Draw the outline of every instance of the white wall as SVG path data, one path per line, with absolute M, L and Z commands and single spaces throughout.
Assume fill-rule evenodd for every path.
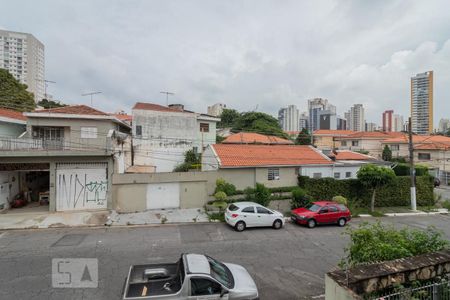
M 19 193 L 19 176 L 18 172 L 14 171 L 10 171 L 6 172 L 0 172 L 0 207 L 2 204 L 4 208 L 8 208 L 9 207 L 9 203 L 12 199 L 14 197 Z
M 210 146 L 206 148 L 202 156 L 202 171 L 213 171 L 218 169 L 218 161 L 211 146 Z

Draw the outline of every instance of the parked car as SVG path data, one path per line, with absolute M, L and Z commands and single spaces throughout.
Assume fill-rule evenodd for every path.
M 225 212 L 225 219 L 228 224 L 233 227 L 238 231 L 242 231 L 249 227 L 272 227 L 275 229 L 279 229 L 283 227 L 284 223 L 284 218 L 283 214 L 275 210 L 272 210 L 261 205 L 253 202 L 237 202 L 229 205 Z
M 326 201 L 317 201 L 306 207 L 294 209 L 291 217 L 292 221 L 298 224 L 306 225 L 310 228 L 314 227 L 318 224 L 337 224 L 342 227 L 346 225 L 347 222 L 351 220 L 351 213 L 348 208 L 344 205 L 336 202 Z
M 439 178 L 435 177 L 434 178 L 434 187 L 439 187 L 441 183 Z
M 122 300 L 133 299 L 146 299 L 150 300 L 165 299 L 209 299 L 234 300 L 249 299 L 254 300 L 258 299 L 258 292 L 256 284 L 245 268 L 239 265 L 228 263 L 223 263 L 212 258 L 206 255 L 196 254 L 182 254 L 180 259 L 174 263 L 134 265 L 130 267 L 128 275 L 126 279 L 122 296 Z

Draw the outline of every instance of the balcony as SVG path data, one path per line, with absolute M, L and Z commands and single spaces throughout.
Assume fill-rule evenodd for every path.
M 91 139 L 93 140 L 83 139 L 78 140 L 68 139 L 42 139 L 22 138 L 0 137 L 0 156 L 20 156 L 29 155 L 33 156 L 46 155 L 98 155 L 103 154 L 103 155 L 111 153 L 111 139 L 107 138 Z

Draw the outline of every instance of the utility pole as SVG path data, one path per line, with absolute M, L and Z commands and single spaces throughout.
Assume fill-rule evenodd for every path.
M 171 92 L 166 91 L 162 91 L 159 93 L 165 94 L 166 96 L 166 106 L 170 105 L 169 104 L 168 97 L 170 94 L 171 96 L 176 94 Z
M 411 195 L 411 208 L 413 211 L 417 211 L 416 202 L 416 194 L 415 177 L 414 156 L 413 138 L 412 129 L 412 120 L 410 116 L 409 118 L 409 126 L 408 130 L 409 136 L 409 150 L 410 166 L 411 186 L 410 191 Z
M 101 94 L 103 92 L 99 91 L 94 91 L 96 92 L 90 92 L 82 94 L 80 95 L 83 96 L 90 96 L 91 107 L 93 107 L 93 95 L 97 94 Z

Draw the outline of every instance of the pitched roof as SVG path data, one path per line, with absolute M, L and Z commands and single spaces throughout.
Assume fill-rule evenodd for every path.
M 241 132 L 239 133 L 233 134 L 227 137 L 222 143 L 229 144 L 293 144 L 292 141 L 275 136 L 272 136 L 255 133 L 247 132 Z
M 113 116 L 122 121 L 129 122 L 133 121 L 132 120 L 132 115 L 130 115 L 123 113 L 117 113 L 113 114 L 110 114 Z
M 110 115 L 106 113 L 85 105 L 69 105 L 71 106 L 67 106 L 61 107 L 48 109 L 36 110 L 32 112 L 35 113 L 53 113 L 64 114 L 85 115 L 99 115 L 106 116 Z
M 220 167 L 226 168 L 243 167 L 285 166 L 314 165 L 321 165 L 332 164 L 333 162 L 319 151 L 311 146 L 297 145 L 259 145 L 237 144 L 213 144 L 211 146 L 219 159 Z
M 348 150 L 339 150 L 334 154 L 335 158 L 337 161 L 342 160 L 375 160 L 375 158 L 371 156 L 355 152 Z
M 414 135 L 413 138 L 414 149 L 425 150 L 450 150 L 450 137 L 443 136 L 437 135 Z M 409 137 L 405 135 L 405 136 L 397 138 L 388 139 L 383 141 L 384 144 L 405 144 L 409 142 Z
M 355 133 L 355 131 L 349 130 L 332 130 L 320 129 L 314 131 L 314 135 L 318 135 L 335 136 L 347 136 Z
M 145 110 L 149 110 L 167 112 L 191 112 L 189 111 L 182 110 L 184 111 L 182 111 L 165 106 L 163 106 L 158 104 L 148 103 L 138 102 L 134 105 L 133 109 Z
M 26 121 L 27 119 L 27 117 L 21 112 L 20 112 L 13 110 L 4 108 L 0 108 L 0 117 L 4 117 L 5 118 L 18 120 L 22 121 Z
M 340 138 L 345 139 L 383 139 L 381 140 L 387 139 L 404 136 L 405 134 L 406 133 L 398 132 L 386 132 L 376 131 L 370 132 L 360 131 Z

